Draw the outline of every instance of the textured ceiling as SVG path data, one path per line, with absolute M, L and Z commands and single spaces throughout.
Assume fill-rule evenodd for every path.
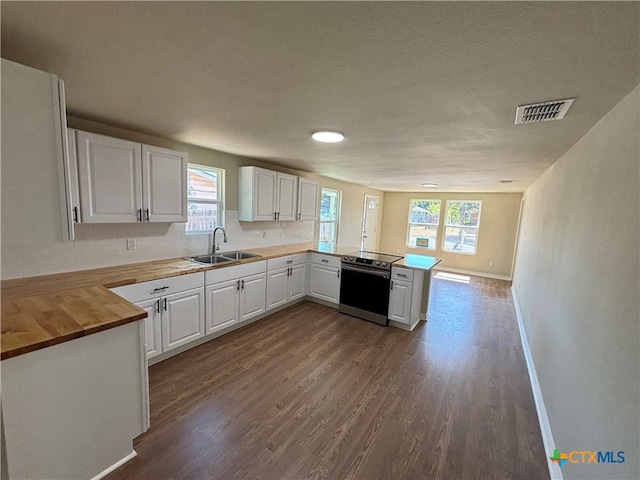
M 69 114 L 149 134 L 166 137 L 385 190 L 419 191 L 423 182 L 436 182 L 442 191 L 523 191 L 640 82 L 640 3 L 586 2 L 47 2 L 2 2 L 2 57 L 59 75 L 65 81 Z M 577 97 L 564 120 L 530 125 L 514 125 L 515 107 L 522 103 Z M 342 144 L 317 144 L 308 137 L 312 130 L 329 126 L 347 134 Z M 516 179 L 516 184 L 502 185 L 499 179 Z

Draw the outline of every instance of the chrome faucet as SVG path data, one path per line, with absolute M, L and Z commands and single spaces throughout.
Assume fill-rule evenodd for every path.
M 227 237 L 225 229 L 219 226 L 214 229 L 213 234 L 212 249 L 212 253 L 215 254 L 220 249 L 219 242 L 216 246 L 216 234 L 217 230 L 222 230 L 223 234 L 223 239 L 224 243 L 227 243 Z

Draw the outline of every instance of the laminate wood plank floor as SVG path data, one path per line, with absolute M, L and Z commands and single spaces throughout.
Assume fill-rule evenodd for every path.
M 429 322 L 421 322 L 413 332 L 378 325 L 338 313 L 335 309 L 309 302 L 303 302 L 150 367 L 151 429 L 133 442 L 138 456 L 106 478 L 113 479 L 303 479 L 312 478 L 395 479 L 550 478 L 508 282 L 472 277 L 469 283 L 433 279 Z

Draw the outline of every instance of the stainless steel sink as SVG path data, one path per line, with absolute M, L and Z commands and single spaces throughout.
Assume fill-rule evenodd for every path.
M 252 258 L 260 257 L 260 255 L 250 253 L 242 251 L 232 251 L 223 253 L 202 255 L 193 257 L 188 257 L 187 260 L 193 261 L 199 263 L 207 264 L 211 265 L 223 263 L 236 261 L 245 259 Z
M 261 257 L 260 255 L 254 254 L 248 252 L 240 251 L 234 251 L 230 252 L 227 252 L 218 254 L 218 255 L 235 260 L 239 260 L 252 258 Z
M 219 255 L 215 255 L 207 254 L 209 255 L 204 255 L 193 257 L 188 257 L 187 259 L 194 262 L 213 265 L 214 264 L 229 262 L 233 261 L 235 259 L 227 258 Z

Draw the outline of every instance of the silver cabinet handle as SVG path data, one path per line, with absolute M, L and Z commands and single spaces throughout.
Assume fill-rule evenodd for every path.
M 163 291 L 169 288 L 169 286 L 166 286 L 162 287 L 156 288 L 152 291 L 154 292 L 158 292 Z

